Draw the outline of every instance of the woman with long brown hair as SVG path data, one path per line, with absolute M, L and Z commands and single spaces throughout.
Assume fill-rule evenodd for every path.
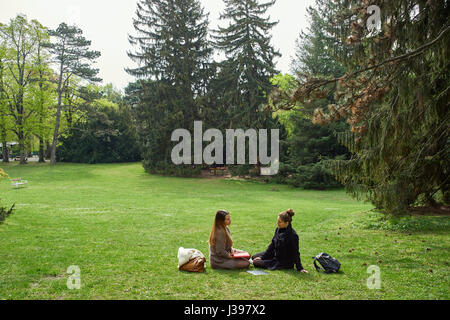
M 231 218 L 229 212 L 225 210 L 217 211 L 212 229 L 209 239 L 210 255 L 210 264 L 213 269 L 243 269 L 248 268 L 250 264 L 249 260 L 242 258 L 235 259 L 233 254 L 241 252 L 241 250 L 233 249 L 233 243 L 228 226 L 231 224 Z

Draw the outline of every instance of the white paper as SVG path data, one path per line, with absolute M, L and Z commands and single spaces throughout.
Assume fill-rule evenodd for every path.
M 270 274 L 264 271 L 256 270 L 252 270 L 250 271 L 246 271 L 249 273 L 253 275 L 268 275 Z

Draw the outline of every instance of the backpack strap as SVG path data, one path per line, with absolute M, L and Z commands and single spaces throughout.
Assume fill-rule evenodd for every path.
M 318 273 L 319 272 L 326 273 L 325 271 L 320 269 L 320 268 L 317 264 L 317 257 L 313 257 L 314 261 L 314 265 Z

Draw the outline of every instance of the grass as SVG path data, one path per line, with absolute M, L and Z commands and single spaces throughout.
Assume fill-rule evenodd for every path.
M 0 227 L 0 299 L 243 299 L 449 299 L 449 235 L 450 225 L 448 217 L 420 217 L 394 221 L 382 221 L 376 213 L 370 212 L 373 206 L 350 199 L 343 190 L 325 191 L 310 191 L 254 182 L 152 176 L 145 172 L 139 163 L 127 164 L 95 165 L 61 164 L 54 167 L 40 164 L 0 166 L 13 178 L 20 177 L 30 182 L 25 188 L 13 189 L 7 181 L 0 182 L 0 203 L 4 206 L 16 205 L 16 210 Z M 215 213 L 220 207 L 229 210 L 232 218 L 231 231 L 236 247 L 254 253 L 265 250 L 273 235 L 278 213 L 288 208 L 296 210 L 293 226 L 299 234 L 302 263 L 310 274 L 301 274 L 295 271 L 269 271 L 269 276 L 254 276 L 243 271 L 212 270 L 208 264 L 206 273 L 194 274 L 177 271 L 177 251 L 180 246 L 198 249 L 208 256 L 207 241 Z M 312 266 L 312 257 L 326 251 L 342 263 L 341 273 L 334 275 L 318 274 Z M 72 265 L 80 266 L 81 274 L 81 290 L 69 290 L 66 285 L 69 275 L 66 270 Z M 381 290 L 372 290 L 367 287 L 369 265 L 380 266 Z

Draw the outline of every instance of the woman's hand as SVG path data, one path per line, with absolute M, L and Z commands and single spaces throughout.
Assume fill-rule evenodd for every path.
M 234 258 L 234 254 L 232 251 L 229 255 L 229 259 L 233 259 Z

